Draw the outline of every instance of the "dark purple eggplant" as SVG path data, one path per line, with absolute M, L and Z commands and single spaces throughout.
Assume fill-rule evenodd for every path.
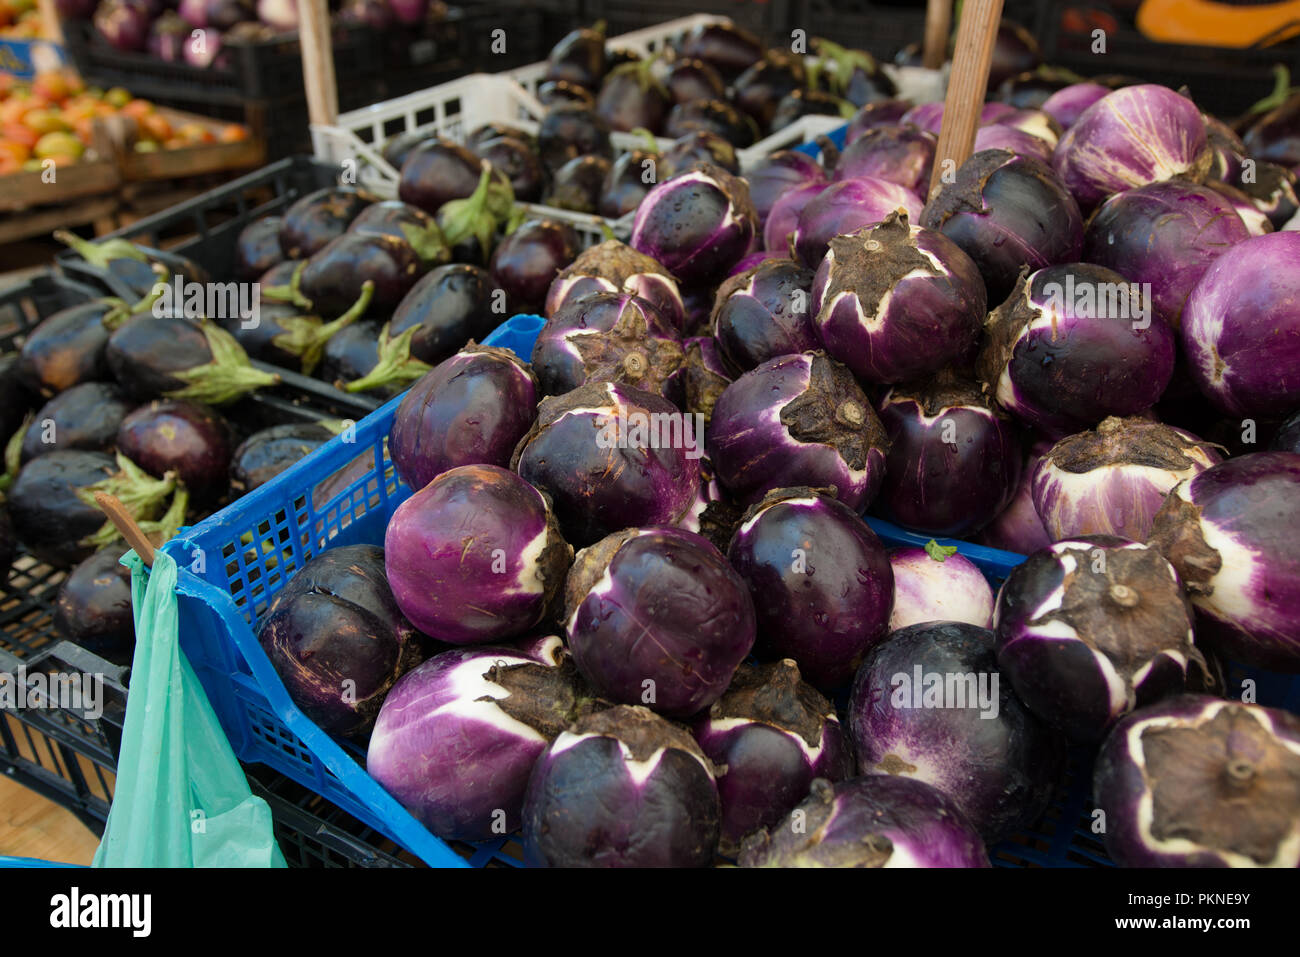
M 37 457 L 22 468 L 8 492 L 8 509 L 17 536 L 35 557 L 57 567 L 69 567 L 89 557 L 96 548 L 80 543 L 98 530 L 105 524 L 104 514 L 94 505 L 83 502 L 77 495 L 78 491 L 108 478 L 117 471 L 113 457 L 102 452 L 58 451 Z
M 365 209 L 350 225 L 348 232 L 355 234 L 390 236 L 409 245 L 424 267 L 446 263 L 450 257 L 450 251 L 435 219 L 429 214 L 415 206 L 398 200 L 388 200 L 373 204 Z
M 771 132 L 775 133 L 805 116 L 813 115 L 843 116 L 846 120 L 852 116 L 852 105 L 845 100 L 825 92 L 813 90 L 797 90 L 782 99 L 778 106 L 771 125 Z
M 490 266 L 491 279 L 500 288 L 506 291 L 508 308 L 512 314 L 525 313 L 537 314 L 542 311 L 550 285 L 561 270 L 568 266 L 578 255 L 580 243 L 577 233 L 569 224 L 554 220 L 535 219 L 525 222 L 499 244 L 493 255 Z
M 675 139 L 697 131 L 706 131 L 716 134 L 738 148 L 750 146 L 758 139 L 759 131 L 753 118 L 722 100 L 700 100 L 673 106 L 664 125 L 664 134 Z
M 590 90 L 598 89 L 607 68 L 604 27 L 576 29 L 565 35 L 551 50 L 547 58 L 546 79 L 567 81 Z
M 42 454 L 63 450 L 108 451 L 113 445 L 119 425 L 133 407 L 119 388 L 108 383 L 90 382 L 77 385 L 55 396 L 37 412 L 22 441 L 21 459 L 24 463 Z
M 806 86 L 807 77 L 801 58 L 786 53 L 768 50 L 762 58 L 747 69 L 735 82 L 731 101 L 758 124 L 759 130 L 766 130 L 770 127 L 780 101 L 789 94 Z
M 611 161 L 604 156 L 583 155 L 570 160 L 554 172 L 550 187 L 543 201 L 545 205 L 577 212 L 594 214 L 598 210 L 605 182 L 612 171 Z
M 726 91 L 726 84 L 716 69 L 704 61 L 697 58 L 679 58 L 670 65 L 664 82 L 674 104 L 686 103 L 698 100 L 723 99 Z
M 239 319 L 222 324 L 251 358 L 311 375 L 320 361 L 325 345 L 331 337 L 363 316 L 369 307 L 374 286 L 364 285 L 358 300 L 344 313 L 329 321 L 316 314 L 308 300 L 302 299 L 308 306 L 298 305 L 297 278 L 301 268 L 289 285 L 289 301 L 272 301 L 265 298 L 269 290 L 263 289 L 263 298 L 259 305 L 256 322 L 247 323 Z
M 612 164 L 601 188 L 596 211 L 600 216 L 615 219 L 633 211 L 655 183 L 659 174 L 659 157 L 654 153 L 639 149 L 623 153 Z
M 561 104 L 551 108 L 543 119 L 538 132 L 538 150 L 541 161 L 548 171 L 554 172 L 574 158 L 586 155 L 600 156 L 613 159 L 609 124 L 594 110 L 574 104 Z
M 234 269 L 236 279 L 240 281 L 254 281 L 285 259 L 280 242 L 280 235 L 283 219 L 278 216 L 266 216 L 252 222 L 242 230 L 236 240 Z
M 646 129 L 655 134 L 661 130 L 672 104 L 668 91 L 652 72 L 654 61 L 644 60 L 617 67 L 606 74 L 595 102 L 595 110 L 609 125 L 612 130 L 628 132 L 638 129 Z
M 323 424 L 314 422 L 281 425 L 258 431 L 245 440 L 233 453 L 230 464 L 230 475 L 232 491 L 240 494 L 249 492 L 265 484 L 283 471 L 333 438 L 336 433 Z
M 398 134 L 390 139 L 384 146 L 381 155 L 395 170 L 400 171 L 406 160 L 415 148 L 427 142 L 438 140 L 435 135 L 426 130 L 416 131 L 412 130 Z
M 483 162 L 469 149 L 448 140 L 436 139 L 419 144 L 409 152 L 402 166 L 398 190 L 399 198 L 433 215 L 448 201 L 470 197 L 479 185 Z
M 50 397 L 79 384 L 108 378 L 109 372 L 104 353 L 112 330 L 126 318 L 131 309 L 117 300 L 102 299 L 69 307 L 46 318 L 28 334 L 21 350 L 19 372 L 27 387 L 41 396 Z
M 1005 80 L 1034 69 L 1042 62 L 1041 52 L 1033 34 L 1020 24 L 1004 19 L 1000 23 L 995 42 L 988 80 L 988 90 L 997 90 Z
M 409 243 L 389 235 L 346 233 L 330 242 L 308 260 L 301 277 L 301 289 L 316 309 L 327 315 L 340 315 L 348 311 L 361 296 L 364 283 L 370 280 L 374 285 L 372 306 L 376 313 L 387 313 L 397 306 L 424 273 L 423 263 Z
M 376 321 L 366 320 L 349 325 L 331 338 L 325 347 L 320 365 L 314 374 L 317 378 L 330 383 L 360 381 L 373 370 L 379 361 L 379 341 L 382 325 Z
M 532 146 L 520 138 L 507 136 L 487 140 L 474 147 L 475 154 L 490 163 L 509 179 L 516 199 L 521 202 L 536 202 L 541 198 L 545 175 L 540 159 Z
M 1044 65 L 1033 70 L 1022 72 L 1005 79 L 997 89 L 996 99 L 1019 109 L 1041 109 L 1044 103 L 1055 93 L 1079 82 L 1079 76 L 1069 71 Z
M 197 504 L 211 504 L 225 491 L 233 444 L 233 434 L 229 423 L 213 409 L 189 401 L 155 401 L 132 412 L 121 422 L 117 435 L 117 448 L 152 476 L 159 477 L 173 471 L 190 492 Z
M 504 291 L 498 290 L 487 270 L 467 264 L 453 264 L 437 268 L 421 279 L 393 313 L 390 328 L 391 335 L 397 335 L 412 327 L 419 327 L 411 340 L 411 355 L 431 365 L 436 365 L 453 354 L 470 339 L 480 341 L 509 316 Z
M 534 138 L 523 130 L 515 126 L 499 122 L 491 122 L 477 127 L 465 138 L 464 145 L 473 152 L 478 153 L 481 146 L 488 142 L 503 138 L 509 138 L 518 140 L 531 147 L 536 145 Z
M 656 182 L 665 180 L 702 162 L 718 166 L 733 174 L 738 174 L 741 168 L 735 146 L 718 134 L 705 130 L 697 130 L 680 137 L 660 156 L 656 173 Z
M 126 666 L 132 663 L 135 640 L 130 571 L 120 563 L 122 547 L 116 546 L 98 551 L 77 565 L 60 587 L 54 610 L 53 622 L 56 630 L 66 639 L 115 664 Z
M 764 48 L 759 38 L 747 30 L 726 20 L 694 26 L 680 41 L 677 51 L 684 57 L 700 59 L 710 64 L 726 82 L 734 82 L 740 75 L 763 55 Z
M 142 401 L 160 397 L 176 398 L 216 405 L 224 404 L 260 387 L 277 384 L 279 377 L 252 367 L 244 350 L 229 333 L 209 321 L 139 316 L 124 324 L 110 337 L 105 352 L 108 364 L 119 384 L 133 397 Z
M 607 48 L 606 55 L 607 69 L 612 70 L 619 66 L 630 63 L 640 63 L 645 59 L 638 51 L 625 47 L 617 47 L 615 48 Z
M 872 56 L 863 51 L 843 47 L 821 38 L 814 40 L 816 54 L 827 64 L 816 76 L 813 89 L 827 92 L 846 100 L 855 107 L 861 107 L 870 103 L 890 100 L 898 95 L 897 87 Z
M 595 107 L 595 98 L 592 92 L 572 82 L 561 80 L 554 80 L 545 82 L 539 86 L 537 93 L 538 101 L 545 107 L 552 107 L 561 104 L 576 104 L 591 108 Z
M 397 607 L 386 578 L 383 548 L 367 545 L 349 545 L 329 549 L 308 562 L 275 597 L 258 627 L 258 638 L 296 704 L 322 729 L 332 734 L 359 735 L 368 732 L 388 691 L 400 676 L 423 660 L 422 637 Z
M 321 189 L 302 197 L 287 209 L 283 217 L 280 232 L 280 246 L 286 259 L 306 259 L 345 232 L 355 218 L 368 206 L 375 201 L 376 197 L 352 187 L 339 186 Z
M 26 413 L 35 405 L 36 397 L 29 388 L 22 371 L 22 358 L 20 353 L 10 353 L 0 357 L 0 442 L 6 442 L 20 426 Z
M 289 287 L 296 282 L 295 274 L 300 274 L 300 268 L 305 264 L 305 260 L 284 260 L 269 269 L 259 277 L 258 281 L 263 299 L 272 298 L 278 301 L 297 301 L 292 295 Z M 284 292 L 268 297 L 268 290 L 283 288 Z M 303 298 L 299 304 L 304 308 L 310 307 L 310 303 Z
M 1252 157 L 1259 161 L 1265 161 L 1288 167 L 1300 166 L 1300 94 L 1293 94 L 1286 101 L 1255 121 L 1242 138 Z

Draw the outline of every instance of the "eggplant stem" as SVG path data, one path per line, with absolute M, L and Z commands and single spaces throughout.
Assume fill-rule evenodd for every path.
M 4 449 L 4 473 L 0 478 L 0 493 L 6 492 L 16 478 L 21 466 L 21 450 L 23 440 L 35 417 L 35 412 L 29 411 L 25 416 L 17 431 L 7 440 Z
M 1229 762 L 1226 769 L 1229 782 L 1236 787 L 1243 787 L 1249 784 L 1255 777 L 1255 768 L 1252 763 L 1244 759 L 1234 759 Z
M 1108 593 L 1112 601 L 1124 608 L 1131 608 L 1136 606 L 1140 599 L 1138 592 L 1129 586 L 1117 583 L 1110 586 Z
M 302 294 L 300 288 L 301 275 L 306 265 L 306 261 L 302 261 L 295 267 L 288 286 L 271 286 L 260 290 L 260 297 L 275 302 L 286 302 L 300 309 L 309 310 L 313 308 L 313 302 Z
M 393 384 L 405 384 L 416 381 L 433 368 L 428 364 L 410 357 L 410 343 L 419 326 L 412 326 L 394 338 L 389 339 L 389 327 L 386 323 L 381 332 L 378 363 L 364 376 L 344 385 L 344 389 L 351 394 Z
M 208 320 L 203 320 L 200 325 L 213 358 L 208 363 L 172 373 L 173 377 L 188 383 L 185 387 L 165 393 L 168 398 L 184 399 L 210 405 L 227 404 L 256 389 L 277 384 L 281 380 L 278 375 L 261 371 L 250 364 L 247 354 L 231 334 Z
M 111 239 L 98 243 L 84 239 L 65 229 L 60 229 L 53 232 L 53 238 L 69 247 L 91 265 L 101 269 L 107 268 L 108 263 L 118 259 L 128 259 L 140 262 L 148 262 L 148 256 L 132 243 L 122 238 Z
M 331 338 L 344 328 L 357 320 L 366 312 L 373 297 L 374 285 L 373 280 L 366 280 L 357 301 L 340 317 L 328 323 L 321 323 L 312 317 L 298 317 L 280 321 L 287 331 L 275 337 L 273 341 L 276 346 L 299 357 L 301 369 L 304 374 L 310 375 L 320 363 L 325 347 Z

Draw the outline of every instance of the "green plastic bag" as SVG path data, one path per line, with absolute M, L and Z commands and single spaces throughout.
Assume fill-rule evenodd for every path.
M 94 867 L 285 867 L 284 858 L 274 839 L 272 815 L 265 802 L 251 794 L 247 780 L 195 674 L 179 648 L 176 562 L 163 552 L 156 553 L 151 571 L 133 550 L 122 560 L 132 571 L 132 599 L 137 636 L 114 796 L 102 841 L 93 860 Z

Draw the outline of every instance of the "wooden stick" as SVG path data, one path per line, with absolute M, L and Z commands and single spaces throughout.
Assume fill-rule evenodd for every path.
M 989 72 L 1004 0 L 966 0 L 963 6 L 930 188 L 931 196 L 940 187 L 945 171 L 954 170 L 968 159 L 973 149 L 975 135 L 986 91 Z
M 152 567 L 155 555 L 153 545 L 117 497 L 98 490 L 94 496 L 96 502 L 127 541 L 148 567 Z
M 953 0 L 927 0 L 927 6 L 922 65 L 928 69 L 940 69 L 945 59 L 948 36 L 951 28 L 953 8 Z
M 298 0 L 300 17 L 299 37 L 310 122 L 315 125 L 333 125 L 338 115 L 338 96 L 333 57 L 329 14 L 326 0 Z

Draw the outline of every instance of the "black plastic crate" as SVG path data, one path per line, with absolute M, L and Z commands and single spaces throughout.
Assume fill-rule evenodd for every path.
M 925 14 L 924 3 L 901 6 L 867 2 L 863 0 L 793 0 L 795 5 L 790 18 L 791 29 L 804 29 L 808 38 L 823 37 L 839 45 L 866 51 L 882 62 L 891 62 L 898 51 L 911 44 L 921 45 L 924 38 Z
M 1286 64 L 1293 76 L 1300 75 L 1300 37 L 1272 47 L 1235 49 L 1196 45 L 1166 44 L 1148 39 L 1136 29 L 1133 9 L 1100 2 L 1062 4 L 1048 0 L 1038 0 L 1038 15 L 1035 28 L 1046 62 L 1068 68 L 1085 76 L 1119 74 L 1176 88 L 1186 86 L 1200 108 L 1228 120 L 1234 117 L 1271 92 L 1274 84 L 1273 65 Z M 1104 29 L 1105 53 L 1093 53 L 1093 29 Z
M 693 0 L 658 0 L 650 4 L 643 0 L 590 0 L 583 9 L 584 26 L 603 20 L 607 24 L 606 35 L 612 38 L 624 33 L 658 25 L 676 19 L 701 14 L 711 14 L 728 17 L 736 24 L 756 34 L 766 44 L 788 47 L 790 42 L 791 0 L 713 0 L 702 4 Z
M 104 87 L 123 86 L 136 96 L 195 104 L 241 104 L 249 100 L 274 100 L 305 91 L 301 56 L 297 35 L 292 33 L 267 41 L 226 45 L 231 60 L 228 68 L 198 67 L 182 62 L 171 64 L 149 54 L 118 51 L 98 37 L 91 23 L 84 21 L 64 22 L 65 46 L 70 59 L 86 82 Z M 364 26 L 334 29 L 334 61 L 340 85 L 352 89 L 377 82 L 385 67 L 378 59 L 373 30 Z

